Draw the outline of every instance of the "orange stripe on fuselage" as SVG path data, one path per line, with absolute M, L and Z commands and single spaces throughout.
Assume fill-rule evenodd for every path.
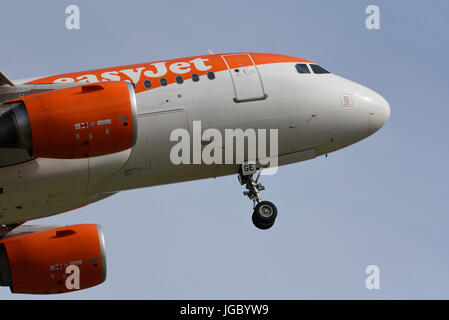
M 71 83 L 75 82 L 80 84 L 107 81 L 130 81 L 135 83 L 137 93 L 148 90 L 144 85 L 144 80 L 150 80 L 152 84 L 151 89 L 161 87 L 159 80 L 163 78 L 167 79 L 168 84 L 176 83 L 175 76 L 181 76 L 185 79 L 188 79 L 195 73 L 201 76 L 206 74 L 211 71 L 216 72 L 228 69 L 222 57 L 232 55 L 233 53 L 228 54 L 220 54 L 189 57 L 138 64 L 123 66 L 68 73 L 40 78 L 26 83 L 26 84 Z M 290 62 L 301 62 L 310 63 L 310 61 L 285 55 L 261 53 L 237 53 L 240 54 L 250 54 L 252 59 L 256 65 Z M 248 58 L 248 65 L 252 62 Z

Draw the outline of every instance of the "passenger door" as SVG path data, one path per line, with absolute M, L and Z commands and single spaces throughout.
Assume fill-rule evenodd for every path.
M 233 54 L 229 55 L 221 55 L 226 64 L 230 73 L 234 85 L 235 93 L 234 102 L 241 102 L 257 100 L 261 100 L 266 98 L 261 78 L 257 68 L 249 54 Z

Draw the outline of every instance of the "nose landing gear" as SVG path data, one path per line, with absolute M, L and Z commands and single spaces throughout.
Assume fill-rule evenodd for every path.
M 253 201 L 253 209 L 254 209 L 252 217 L 253 224 L 258 228 L 263 230 L 271 228 L 273 225 L 277 216 L 277 208 L 272 202 L 268 201 L 261 201 L 259 191 L 265 190 L 265 187 L 260 183 L 258 181 L 260 177 L 261 170 L 260 169 L 255 181 L 253 178 L 253 176 L 256 171 L 255 168 L 248 170 L 248 164 L 242 164 L 239 173 L 238 178 L 241 185 L 245 185 L 247 191 L 244 191 L 243 194 Z

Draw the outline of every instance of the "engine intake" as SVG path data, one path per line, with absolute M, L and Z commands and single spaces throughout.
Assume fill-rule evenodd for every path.
M 75 289 L 67 285 L 70 274 L 68 267 L 74 265 L 79 268 L 79 289 L 85 289 L 99 284 L 105 281 L 106 275 L 106 263 L 104 239 L 101 227 L 92 223 L 62 227 L 28 234 L 13 236 L 0 242 L 0 286 L 9 286 L 12 293 L 45 294 L 50 294 L 68 292 Z
M 31 157 L 40 157 L 64 159 L 94 157 L 114 153 L 128 149 L 135 145 L 137 138 L 137 109 L 134 88 L 130 82 L 105 82 L 96 84 L 90 84 L 29 95 L 0 105 L 0 148 L 15 148 L 26 149 Z

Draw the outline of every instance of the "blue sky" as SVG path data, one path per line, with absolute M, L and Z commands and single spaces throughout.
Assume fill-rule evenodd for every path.
M 262 177 L 266 188 L 261 197 L 277 203 L 279 214 L 275 226 L 264 233 L 251 224 L 251 203 L 242 196 L 242 190 L 235 176 L 127 191 L 103 201 L 69 213 L 35 221 L 41 224 L 99 223 L 104 228 L 107 249 L 108 277 L 105 283 L 95 288 L 59 296 L 37 296 L 11 295 L 8 288 L 0 288 L 0 299 L 42 298 L 75 299 L 207 299 L 227 298 L 248 299 L 384 299 L 449 298 L 448 212 L 449 182 L 447 132 L 449 91 L 447 78 L 449 49 L 447 40 L 449 1 L 344 1 L 299 1 L 228 1 L 38 1 L 7 1 L 0 4 L 0 27 L 3 31 L 0 70 L 13 79 L 202 54 L 211 49 L 217 53 L 247 51 L 281 53 L 315 61 L 335 73 L 367 86 L 383 95 L 390 103 L 391 117 L 388 123 L 376 134 L 354 145 L 324 157 L 280 168 L 276 175 Z M 81 13 L 81 29 L 70 31 L 65 28 L 65 7 L 71 4 L 79 5 Z M 380 267 L 380 290 L 366 290 L 364 269 L 372 263 Z M 371 4 L 379 5 L 381 30 L 365 29 L 365 8 Z

